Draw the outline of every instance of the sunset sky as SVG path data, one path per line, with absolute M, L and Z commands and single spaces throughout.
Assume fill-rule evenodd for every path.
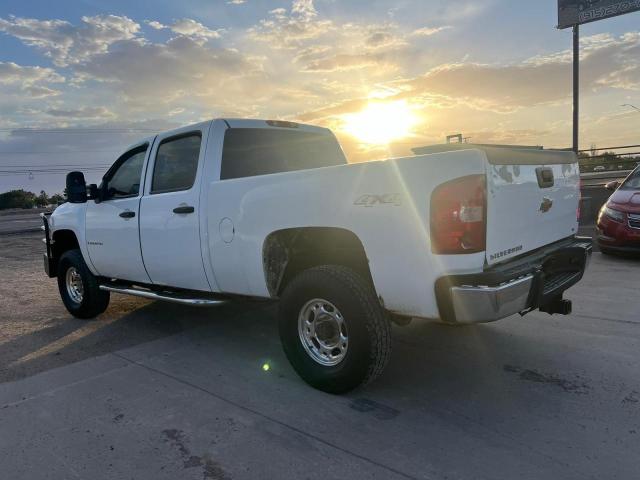
M 220 116 L 288 119 L 331 127 L 337 133 L 351 162 L 406 154 L 412 146 L 444 142 L 445 135 L 462 132 L 474 142 L 532 144 L 566 148 L 571 142 L 571 32 L 556 30 L 556 0 L 366 0 L 300 0 L 62 1 L 2 0 L 0 16 L 0 168 L 16 165 L 89 165 L 98 167 L 87 178 L 94 182 L 127 144 L 152 132 Z M 581 147 L 640 143 L 640 113 L 621 104 L 640 104 L 640 13 L 583 26 Z M 61 191 L 64 175 L 35 175 L 0 175 L 0 192 L 12 188 Z

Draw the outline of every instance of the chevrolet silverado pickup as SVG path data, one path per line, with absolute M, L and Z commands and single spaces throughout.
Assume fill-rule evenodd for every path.
M 106 310 L 112 292 L 189 305 L 210 306 L 247 297 L 278 300 L 279 333 L 285 354 L 298 374 L 313 387 L 333 393 L 345 392 L 379 377 L 389 359 L 391 323 L 406 324 L 412 319 L 431 319 L 455 325 L 489 322 L 538 309 L 548 313 L 570 314 L 571 304 L 562 293 L 581 279 L 591 254 L 591 239 L 578 237 L 579 173 L 576 156 L 572 152 L 465 145 L 446 146 L 431 153 L 349 165 L 332 131 L 323 128 L 282 121 L 216 119 L 156 135 L 134 144 L 116 160 L 98 185 L 86 185 L 81 171 L 67 175 L 67 202 L 43 217 L 46 240 L 45 269 L 50 278 L 56 277 L 62 301 L 72 316 L 91 319 Z

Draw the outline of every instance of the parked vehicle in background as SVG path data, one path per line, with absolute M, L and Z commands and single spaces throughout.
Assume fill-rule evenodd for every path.
M 593 171 L 596 172 L 601 171 L 605 171 L 605 167 L 603 166 L 598 166 L 594 167 Z
M 411 318 L 434 319 L 453 324 L 488 322 L 537 309 L 549 313 L 569 314 L 572 302 L 563 298 L 564 292 L 582 278 L 591 250 L 591 238 L 578 238 L 579 168 L 574 152 L 463 146 L 439 153 L 350 165 L 331 130 L 283 121 L 218 119 L 159 134 L 135 144 L 113 164 L 99 185 L 86 186 L 81 172 L 71 172 L 66 179 L 69 201 L 44 219 L 47 249 L 44 260 L 48 275 L 57 277 L 61 298 L 72 316 L 94 318 L 108 307 L 110 291 L 191 305 L 214 305 L 243 296 L 279 300 L 279 330 L 285 353 L 300 376 L 312 386 L 332 393 L 344 392 L 375 379 L 382 372 L 390 354 L 390 321 L 405 325 Z
M 625 253 L 640 252 L 640 167 L 638 167 L 622 182 L 615 181 L 607 183 L 606 188 L 615 191 L 601 209 L 597 221 L 597 242 L 602 252 L 606 254 L 617 252 Z

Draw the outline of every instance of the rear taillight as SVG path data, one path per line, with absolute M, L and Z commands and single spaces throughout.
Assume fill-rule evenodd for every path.
M 437 187 L 432 194 L 430 211 L 431 249 L 434 254 L 460 254 L 481 252 L 485 250 L 486 242 L 486 175 L 473 175 L 452 180 Z

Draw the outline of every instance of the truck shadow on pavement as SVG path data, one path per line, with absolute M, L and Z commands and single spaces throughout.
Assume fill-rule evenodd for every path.
M 67 314 L 50 318 L 42 328 L 16 336 L 0 345 L 0 382 L 16 380 L 36 373 L 112 352 L 180 333 L 195 328 L 206 327 L 214 322 L 231 321 L 240 313 L 257 308 L 255 303 L 251 304 L 232 303 L 212 309 L 179 306 L 158 302 L 151 302 L 114 296 L 111 305 L 103 315 L 93 320 L 82 320 L 74 318 Z
M 151 303 L 114 296 L 112 304 L 104 316 L 90 322 L 66 317 L 54 318 L 46 328 L 14 339 L 2 345 L 3 364 L 0 370 L 0 381 L 15 380 L 35 373 L 100 355 L 116 352 L 164 338 L 168 349 L 196 352 L 204 360 L 195 368 L 206 376 L 207 364 L 228 364 L 230 369 L 260 369 L 259 359 L 270 359 L 275 382 L 295 383 L 300 387 L 307 388 L 288 364 L 279 343 L 275 305 L 258 302 L 239 302 L 208 309 L 187 307 L 157 302 Z M 519 330 L 522 321 L 515 319 L 488 325 L 453 327 L 417 321 L 405 328 L 393 327 L 393 352 L 390 363 L 382 377 L 372 384 L 354 391 L 349 397 L 358 400 L 365 411 L 371 398 L 384 397 L 390 392 L 398 392 L 433 403 L 446 405 L 474 397 L 487 405 L 503 403 L 505 394 L 512 390 L 525 391 L 551 388 L 553 393 L 585 395 L 592 390 L 587 380 L 578 374 L 568 373 L 560 358 L 554 358 L 554 344 L 547 345 Z M 151 352 L 150 356 L 167 354 L 162 345 Z M 122 312 L 121 302 L 135 309 Z

